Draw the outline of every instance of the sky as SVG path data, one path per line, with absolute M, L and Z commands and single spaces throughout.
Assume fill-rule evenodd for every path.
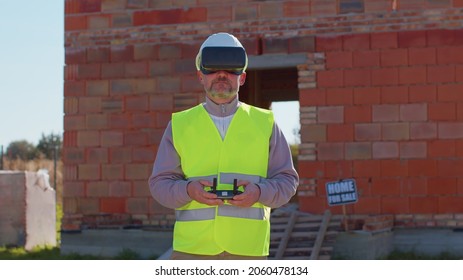
M 41 138 L 42 134 L 63 134 L 63 77 L 64 55 L 64 0 L 48 0 L 44 1 L 30 0 L 15 1 L 7 0 L 0 0 L 0 140 L 5 150 L 9 143 L 20 140 L 25 140 L 36 145 Z
M 25 140 L 36 145 L 43 135 L 58 134 L 63 135 L 63 92 L 64 44 L 64 0 L 24 0 L 20 1 L 0 0 L 0 144 L 5 149 L 13 141 Z M 299 112 L 297 102 L 280 102 L 273 106 L 276 121 L 283 131 L 289 143 L 295 143 L 296 139 L 293 132 L 295 124 L 299 123 Z
M 286 102 L 273 102 L 271 108 L 274 113 L 274 117 L 275 121 L 282 131 L 286 139 L 289 144 L 300 144 L 300 138 L 298 132 L 300 127 L 299 101 L 288 101 Z M 296 134 L 295 135 L 294 130 L 296 130 Z

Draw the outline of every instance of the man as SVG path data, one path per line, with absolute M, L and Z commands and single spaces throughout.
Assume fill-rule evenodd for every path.
M 196 59 L 197 75 L 206 92 L 205 102 L 190 109 L 173 114 L 172 120 L 167 127 L 160 144 L 149 182 L 151 194 L 163 206 L 174 209 L 176 213 L 176 220 L 173 237 L 173 251 L 171 259 L 264 259 L 268 256 L 270 229 L 270 209 L 284 205 L 295 194 L 299 179 L 293 165 L 289 147 L 281 131 L 274 121 L 272 112 L 245 104 L 238 100 L 239 87 L 243 85 L 246 79 L 247 55 L 242 45 L 235 36 L 225 33 L 218 33 L 212 35 L 202 44 Z

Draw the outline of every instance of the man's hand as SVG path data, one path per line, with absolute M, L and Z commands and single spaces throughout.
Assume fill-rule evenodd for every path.
M 212 182 L 204 180 L 199 180 L 201 181 L 193 181 L 188 183 L 187 188 L 187 192 L 190 197 L 194 200 L 201 203 L 212 206 L 215 205 L 222 205 L 225 203 L 220 199 L 218 199 L 216 194 L 210 193 L 204 190 L 205 187 L 209 187 L 213 185 Z
M 259 187 L 256 184 L 250 183 L 247 181 L 239 181 L 237 186 L 244 186 L 244 192 L 241 194 L 234 196 L 233 200 L 228 200 L 228 202 L 232 205 L 242 207 L 250 207 L 259 200 L 261 192 Z

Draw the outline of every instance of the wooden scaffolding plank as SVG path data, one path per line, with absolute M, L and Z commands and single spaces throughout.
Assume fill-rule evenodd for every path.
M 325 234 L 327 230 L 331 216 L 331 212 L 328 210 L 326 210 L 323 217 L 322 225 L 321 225 L 312 250 L 310 257 L 311 260 L 315 260 L 318 259 L 319 252 L 324 240 Z
M 270 253 L 269 258 L 272 259 L 329 259 L 333 249 L 332 245 L 337 234 L 340 223 L 328 210 L 322 215 L 313 215 L 297 211 L 291 211 L 274 213 L 271 218 L 272 229 L 270 239 Z
M 284 234 L 281 239 L 275 256 L 276 259 L 281 259 L 284 254 L 287 244 L 290 238 L 290 235 L 292 231 L 296 221 L 297 217 L 297 212 L 292 212 L 286 228 L 284 232 Z
M 313 247 L 300 247 L 296 248 L 286 248 L 286 252 L 305 252 L 309 251 L 309 252 L 313 250 Z M 321 246 L 320 251 L 332 251 L 333 249 L 333 247 L 322 247 Z
M 317 216 L 309 216 L 304 214 L 306 213 L 302 213 L 298 212 L 299 216 L 298 214 L 297 221 L 300 222 L 319 222 L 323 219 L 321 217 Z M 284 215 L 282 216 L 275 216 L 271 217 L 271 220 L 270 220 L 272 224 L 285 223 L 287 223 L 287 218 L 288 220 L 289 215 Z
M 293 229 L 304 228 L 314 229 L 318 230 L 322 223 L 322 219 L 318 222 L 301 222 L 298 220 L 295 225 Z M 275 230 L 282 230 L 286 229 L 286 227 L 287 223 L 283 224 L 280 224 L 272 225 L 272 229 Z M 331 222 L 330 221 L 329 226 L 335 226 L 339 224 L 339 222 Z
M 293 231 L 290 235 L 291 238 L 312 238 L 316 239 L 318 232 L 312 231 L 308 231 L 302 232 L 304 231 L 299 232 L 295 232 Z M 283 238 L 284 234 L 284 232 L 275 232 L 277 233 L 272 233 L 271 237 L 271 241 L 278 240 L 279 238 Z M 337 233 L 337 231 L 329 231 L 325 234 L 335 236 Z

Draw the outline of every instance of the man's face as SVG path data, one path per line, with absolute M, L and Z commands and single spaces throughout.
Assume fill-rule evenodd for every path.
M 246 76 L 246 74 L 244 73 L 240 75 L 233 74 L 225 71 L 218 71 L 214 73 L 208 74 L 204 74 L 198 71 L 198 76 L 202 85 L 203 85 L 207 95 L 211 100 L 219 104 L 222 103 L 227 103 L 233 100 L 237 94 L 240 86 L 244 84 Z

